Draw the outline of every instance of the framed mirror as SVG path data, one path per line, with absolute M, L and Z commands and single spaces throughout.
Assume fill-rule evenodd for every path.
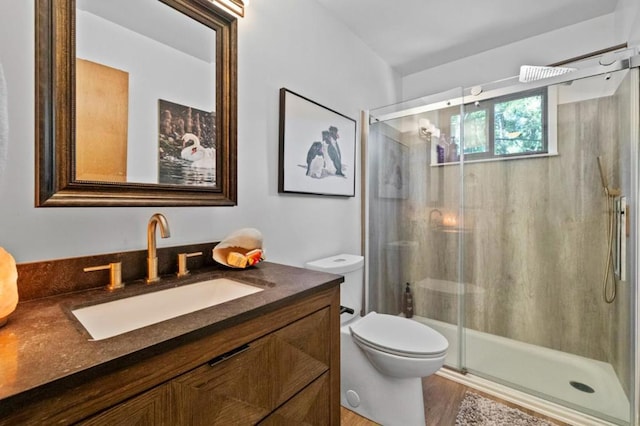
M 237 19 L 204 0 L 36 0 L 36 206 L 228 206 L 236 204 L 237 149 L 236 145 L 237 123 L 236 115 Z

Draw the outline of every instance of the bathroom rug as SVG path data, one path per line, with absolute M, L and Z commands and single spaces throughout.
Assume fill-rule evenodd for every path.
M 503 426 L 507 425 L 512 426 L 553 426 L 553 424 L 545 420 L 530 415 L 518 409 L 510 407 L 496 401 L 481 396 L 475 393 L 467 391 L 465 397 L 461 403 L 456 419 L 456 426 Z

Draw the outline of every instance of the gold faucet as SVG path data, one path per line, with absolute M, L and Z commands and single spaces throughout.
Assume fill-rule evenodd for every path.
M 148 223 L 147 234 L 147 247 L 148 251 L 147 262 L 147 278 L 146 280 L 147 284 L 152 283 L 159 280 L 158 273 L 158 261 L 156 253 L 156 228 L 157 224 L 160 224 L 161 237 L 166 238 L 170 237 L 170 232 L 168 223 L 166 218 L 162 213 L 157 213 L 152 215 Z

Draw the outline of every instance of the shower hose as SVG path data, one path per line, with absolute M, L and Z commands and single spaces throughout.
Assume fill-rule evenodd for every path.
M 608 237 L 606 261 L 603 283 L 603 296 L 606 303 L 610 304 L 616 299 L 616 281 L 615 274 L 612 274 L 612 288 L 609 292 L 609 277 L 613 260 L 613 250 L 614 228 L 615 221 L 614 218 L 614 211 L 615 197 L 611 195 L 606 190 L 608 215 Z

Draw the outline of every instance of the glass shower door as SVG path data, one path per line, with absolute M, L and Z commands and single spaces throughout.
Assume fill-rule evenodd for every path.
M 609 422 L 629 425 L 638 387 L 635 378 L 637 276 L 638 144 L 640 95 L 638 70 L 622 60 L 604 68 L 598 65 L 577 64 L 578 71 L 551 80 L 520 83 L 516 78 L 465 89 L 461 88 L 370 111 L 367 149 L 366 236 L 368 311 L 410 316 L 443 334 L 450 344 L 445 366 L 507 386 Z M 405 302 L 408 289 L 412 295 L 413 309 L 408 312 Z
M 450 129 L 452 116 L 460 114 L 462 102 L 462 88 L 371 111 L 367 149 L 368 179 L 368 215 L 367 246 L 369 294 L 369 310 L 396 315 L 404 315 L 429 325 L 443 334 L 450 344 L 446 365 L 459 369 L 463 358 L 461 345 L 462 303 L 464 292 L 461 282 L 463 237 L 465 230 L 464 219 L 461 214 L 461 179 L 463 166 L 460 161 L 459 136 L 452 135 Z M 405 302 L 409 293 L 412 297 L 413 308 L 408 310 Z
M 632 384 L 632 335 L 635 270 L 630 266 L 635 256 L 635 230 L 630 217 L 635 215 L 637 167 L 637 110 L 631 102 L 637 102 L 638 69 L 627 69 L 536 88 L 520 83 L 506 90 L 504 82 L 484 87 L 479 97 L 466 92 L 463 116 L 464 186 L 464 212 L 468 227 L 463 251 L 463 275 L 467 281 L 464 305 L 465 368 L 472 373 L 618 424 L 629 424 Z

